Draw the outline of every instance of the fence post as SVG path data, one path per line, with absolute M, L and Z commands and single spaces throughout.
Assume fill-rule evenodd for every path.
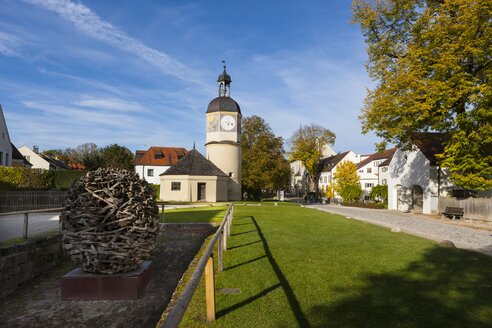
M 218 252 L 218 271 L 221 272 L 223 271 L 223 230 L 220 235 L 217 243 Z
M 214 277 L 213 258 L 212 254 L 208 259 L 205 269 L 205 277 L 206 297 L 206 301 L 207 321 L 215 321 L 215 281 Z
M 24 212 L 24 217 L 23 238 L 26 239 L 28 238 L 28 226 L 29 214 L 27 211 L 25 214 Z

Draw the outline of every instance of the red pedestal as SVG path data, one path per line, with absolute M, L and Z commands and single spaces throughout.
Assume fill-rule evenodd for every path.
M 155 272 L 151 261 L 146 261 L 137 269 L 129 272 L 107 275 L 109 274 L 95 274 L 84 272 L 79 267 L 64 275 L 61 280 L 61 294 L 62 300 L 100 300 L 123 299 L 137 299 L 143 296 L 146 287 Z

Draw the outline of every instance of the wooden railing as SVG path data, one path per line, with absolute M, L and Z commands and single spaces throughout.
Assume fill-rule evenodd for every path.
M 213 253 L 215 245 L 217 245 L 217 255 L 218 271 L 223 271 L 223 261 L 224 251 L 227 250 L 227 241 L 230 234 L 233 217 L 233 213 L 234 209 L 232 203 L 228 209 L 221 224 L 214 235 L 200 259 L 190 279 L 187 283 L 183 291 L 177 299 L 172 309 L 161 327 L 168 328 L 173 328 L 178 327 L 181 320 L 191 300 L 200 280 L 201 276 L 205 271 L 206 305 L 207 321 L 215 321 L 215 277 Z
M 4 213 L 0 213 L 0 217 L 5 216 L 17 215 L 22 214 L 24 215 L 23 232 L 23 238 L 27 240 L 28 238 L 29 215 L 29 214 L 44 213 L 57 212 L 61 212 L 62 208 L 51 208 L 49 209 L 34 210 L 24 211 L 20 211 Z

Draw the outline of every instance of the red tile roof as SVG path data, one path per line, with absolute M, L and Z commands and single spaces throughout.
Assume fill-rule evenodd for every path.
M 185 148 L 165 147 L 161 147 L 151 146 L 147 151 L 137 150 L 136 154 L 142 157 L 136 160 L 136 165 L 166 166 L 171 166 L 177 163 L 176 162 L 189 152 Z M 141 152 L 145 152 L 143 156 Z

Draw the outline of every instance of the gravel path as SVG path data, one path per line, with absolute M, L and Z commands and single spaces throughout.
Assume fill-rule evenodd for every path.
M 363 221 L 391 228 L 398 228 L 407 233 L 438 241 L 448 240 L 453 242 L 456 247 L 480 252 L 492 256 L 492 233 L 488 231 L 476 229 L 443 223 L 424 218 L 423 216 L 393 211 L 348 207 L 344 207 L 329 205 L 308 205 L 307 207 L 342 215 Z

